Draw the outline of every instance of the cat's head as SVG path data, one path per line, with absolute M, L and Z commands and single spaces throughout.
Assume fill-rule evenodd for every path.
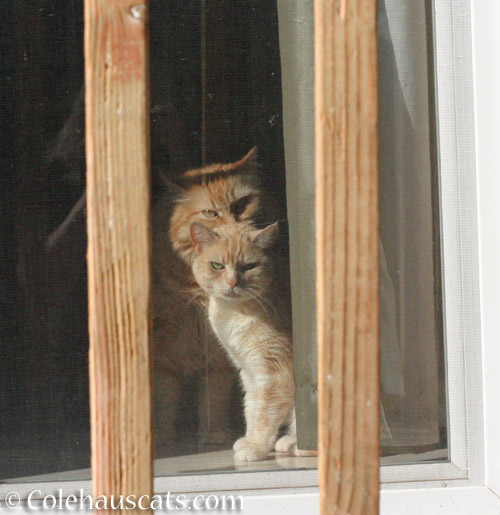
M 238 162 L 227 164 L 214 164 L 200 169 L 187 171 L 182 177 L 181 186 L 178 190 L 170 222 L 169 236 L 174 248 L 186 262 L 191 263 L 195 255 L 190 234 L 190 226 L 193 222 L 198 221 L 213 229 L 232 222 L 249 222 L 258 223 L 266 219 L 268 215 L 264 213 L 267 203 L 263 201 L 264 195 L 258 176 L 257 155 L 257 149 L 254 148 Z
M 256 229 L 249 224 L 233 223 L 219 228 L 216 233 L 200 222 L 194 222 L 190 227 L 190 232 L 196 255 L 192 265 L 193 274 L 200 287 L 210 296 L 237 301 L 246 300 L 253 298 L 257 300 L 265 293 L 273 278 L 273 263 L 271 255 L 271 250 L 278 235 L 278 224 L 274 223 L 262 229 Z

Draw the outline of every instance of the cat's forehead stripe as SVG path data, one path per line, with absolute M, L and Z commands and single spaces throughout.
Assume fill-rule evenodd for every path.
M 221 207 L 229 208 L 232 203 L 242 198 L 251 194 L 257 195 L 258 191 L 255 189 L 251 189 L 246 185 L 237 183 L 240 181 L 229 180 L 231 181 L 218 181 L 211 184 L 206 187 L 213 203 L 217 204 Z
M 182 181 L 187 188 L 192 187 L 197 185 L 208 186 L 215 182 L 222 181 L 226 181 L 234 176 L 236 172 L 234 171 L 229 171 L 219 170 L 217 171 L 208 173 L 204 172 L 200 173 L 197 175 L 186 176 L 182 177 Z
M 250 238 L 244 233 L 237 234 L 239 235 L 231 234 L 223 237 L 221 244 L 224 245 L 224 260 L 229 264 L 236 264 L 240 262 L 245 262 L 248 257 L 254 255 L 251 248 Z

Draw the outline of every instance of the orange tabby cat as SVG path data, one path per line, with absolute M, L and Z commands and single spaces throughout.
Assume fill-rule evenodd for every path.
M 235 458 L 242 461 L 253 461 L 263 459 L 275 446 L 276 450 L 297 454 L 295 429 L 293 359 L 291 337 L 283 321 L 283 313 L 279 313 L 275 302 L 270 300 L 274 271 L 270 251 L 278 235 L 277 222 L 261 230 L 245 223 L 234 223 L 221 226 L 214 232 L 200 222 L 193 222 L 190 231 L 196 254 L 192 268 L 196 281 L 209 297 L 208 314 L 211 326 L 239 373 L 245 393 L 245 406 L 246 434 L 234 444 Z M 290 426 L 288 434 L 276 442 L 279 429 L 284 423 Z
M 191 269 L 194 252 L 189 230 L 192 222 L 201 221 L 213 228 L 232 222 L 244 221 L 258 223 L 268 219 L 269 203 L 260 185 L 256 163 L 257 153 L 253 148 L 245 157 L 235 163 L 211 165 L 201 169 L 189 171 L 182 176 L 182 187 L 176 187 L 174 192 L 158 201 L 153 212 L 153 267 L 155 399 L 155 413 L 156 439 L 159 445 L 171 442 L 175 439 L 175 424 L 182 381 L 187 377 L 201 377 L 204 382 L 200 399 L 200 431 L 203 442 L 222 443 L 230 440 L 228 419 L 232 380 L 234 373 L 224 352 L 216 341 L 206 316 L 206 297 L 195 281 Z

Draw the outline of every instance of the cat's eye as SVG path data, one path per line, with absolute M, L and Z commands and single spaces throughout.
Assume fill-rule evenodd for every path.
M 252 196 L 251 195 L 247 195 L 247 196 L 241 198 L 231 204 L 231 211 L 234 215 L 238 216 L 244 213 L 245 210 L 252 200 Z
M 247 264 L 246 264 L 241 267 L 241 271 L 244 272 L 252 270 L 256 268 L 259 264 L 260 263 L 249 263 Z
M 215 218 L 219 216 L 218 212 L 217 212 L 213 210 L 206 209 L 202 211 L 203 216 L 207 218 L 211 219 Z
M 211 265 L 214 270 L 220 271 L 224 269 L 226 267 L 223 264 L 215 262 L 211 262 Z

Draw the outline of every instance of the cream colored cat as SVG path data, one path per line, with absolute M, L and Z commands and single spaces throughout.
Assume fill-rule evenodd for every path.
M 153 262 L 155 419 L 157 449 L 173 443 L 177 437 L 176 424 L 184 378 L 201 378 L 201 389 L 199 401 L 200 439 L 202 443 L 225 443 L 231 440 L 229 420 L 232 382 L 234 371 L 224 351 L 218 343 L 209 325 L 206 314 L 207 297 L 197 284 L 191 272 L 191 265 L 194 254 L 190 233 L 190 224 L 195 221 L 202 221 L 212 229 L 231 222 L 261 223 L 276 218 L 272 213 L 272 205 L 260 183 L 257 162 L 257 152 L 255 148 L 235 163 L 213 164 L 200 169 L 187 171 L 180 179 L 181 187 L 166 183 L 169 193 L 157 202 L 153 214 Z
M 244 223 L 227 224 L 216 229 L 216 233 L 201 223 L 193 222 L 190 232 L 196 254 L 192 266 L 193 274 L 198 284 L 209 296 L 208 315 L 211 326 L 239 373 L 245 394 L 245 406 L 246 434 L 234 444 L 235 458 L 242 461 L 256 461 L 264 458 L 275 446 L 276 450 L 296 454 L 294 399 L 293 359 L 291 338 L 287 332 L 276 303 L 270 300 L 273 284 L 273 263 L 270 252 L 278 235 L 277 222 L 261 230 Z M 279 429 L 284 424 L 289 425 L 288 434 L 276 442 Z

